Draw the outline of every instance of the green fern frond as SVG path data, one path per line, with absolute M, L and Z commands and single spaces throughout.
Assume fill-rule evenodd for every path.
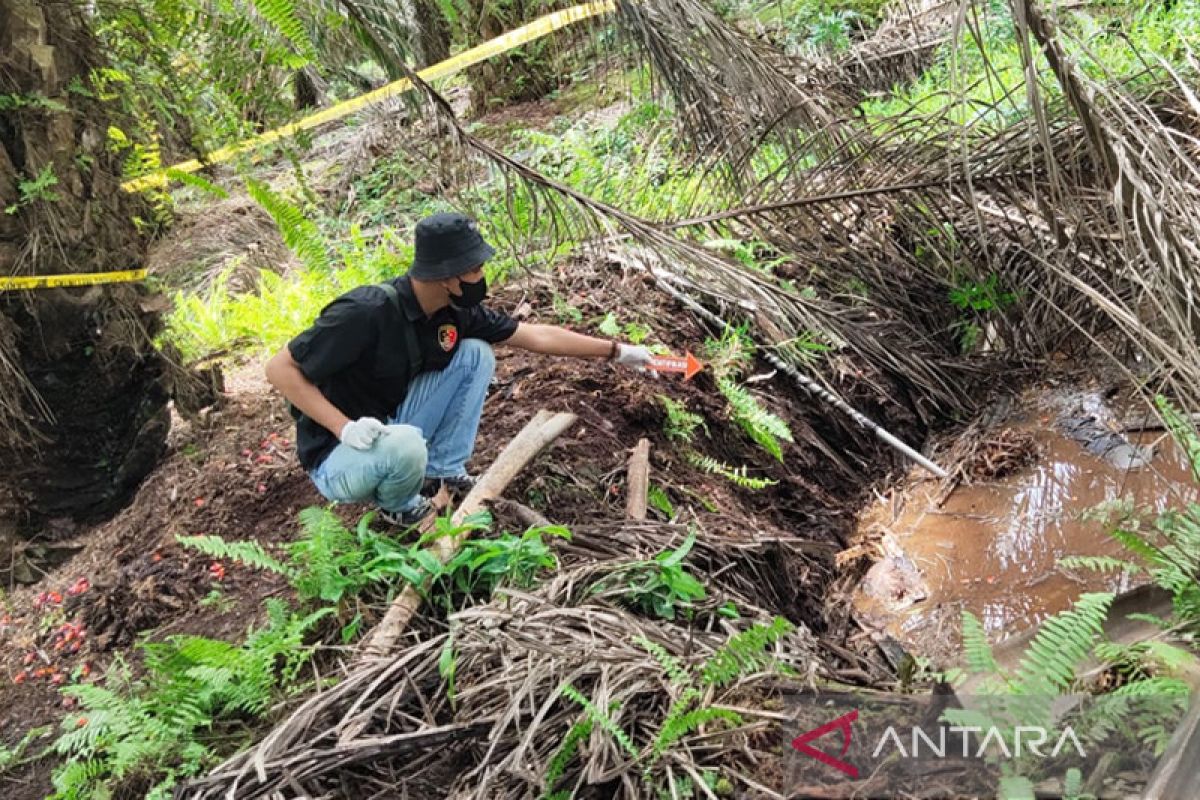
M 84 761 L 70 761 L 52 775 L 52 783 L 56 791 L 52 797 L 56 800 L 88 800 L 97 796 L 96 790 L 108 771 L 105 762 L 98 760 L 88 760 Z
M 1197 656 L 1188 649 L 1161 640 L 1153 640 L 1145 643 L 1143 659 L 1152 663 L 1157 667 L 1170 673 L 1178 673 L 1194 668 L 1197 663 Z
M 1019 693 L 1045 696 L 1064 692 L 1074 680 L 1076 668 L 1091 652 L 1096 639 L 1100 634 L 1113 596 L 1107 593 L 1088 593 L 1080 596 L 1072 608 L 1051 617 L 1043 622 L 1032 642 L 1023 655 L 1014 681 Z
M 1111 692 L 1111 696 L 1139 698 L 1150 697 L 1157 699 L 1165 697 L 1171 697 L 1186 700 L 1191 691 L 1189 684 L 1183 680 L 1171 677 L 1153 677 L 1124 684 Z
M 998 794 L 999 800 L 1035 800 L 1034 786 L 1028 778 L 1015 775 L 1003 775 L 1000 780 L 998 788 Z
M 745 465 L 735 468 L 714 458 L 690 450 L 687 455 L 688 461 L 697 468 L 709 473 L 721 476 L 741 487 L 753 490 L 760 490 L 769 486 L 777 485 L 777 481 L 764 478 L 755 478 L 747 475 Z
M 1162 562 L 1163 558 L 1162 552 L 1155 546 L 1146 541 L 1141 533 L 1118 528 L 1110 531 L 1110 535 L 1123 545 L 1127 549 L 1142 557 L 1152 564 L 1158 564 Z
M 995 659 L 985 631 L 980 621 L 973 614 L 964 610 L 962 614 L 962 644 L 968 667 L 972 672 L 989 675 L 996 675 L 999 671 L 999 667 Z
M 744 387 L 737 384 L 729 378 L 718 378 L 718 387 L 729 403 L 734 420 L 750 437 L 778 460 L 783 461 L 780 439 L 790 442 L 794 441 L 789 427 L 783 419 L 763 408 L 757 399 Z
M 663 429 L 669 440 L 691 442 L 698 428 L 704 428 L 706 435 L 708 432 L 701 415 L 688 411 L 686 404 L 682 401 L 677 401 L 665 395 L 658 395 L 657 398 L 662 405 L 666 413 Z
M 1077 768 L 1070 768 L 1065 775 L 1063 785 L 1063 800 L 1078 800 L 1082 790 L 1083 780 L 1081 771 Z
M 655 753 L 660 756 L 674 744 L 706 724 L 719 720 L 727 723 L 732 727 L 743 724 L 743 718 L 735 712 L 726 709 L 712 708 L 699 708 L 668 720 L 663 726 L 655 742 L 654 749 Z
M 764 651 L 794 629 L 793 625 L 782 617 L 776 617 L 769 626 L 759 623 L 733 637 L 715 652 L 701 668 L 701 680 L 704 685 L 720 687 L 773 661 Z
M 560 689 L 560 693 L 582 706 L 590 719 L 613 737 L 632 758 L 638 757 L 638 751 L 629 735 L 606 713 L 597 708 L 592 702 L 571 685 L 567 684 Z
M 228 199 L 229 195 L 225 189 L 191 172 L 185 172 L 175 168 L 168 168 L 163 172 L 168 178 L 192 187 L 221 199 Z
M 1140 568 L 1135 564 L 1126 560 L 1108 556 L 1065 556 L 1058 559 L 1058 565 L 1068 569 L 1080 569 L 1104 573 L 1109 572 L 1127 572 L 1131 574 L 1139 572 Z
M 1176 443 L 1183 449 L 1187 456 L 1195 478 L 1200 482 L 1200 439 L 1194 426 L 1189 419 L 1183 416 L 1165 396 L 1157 395 L 1155 399 L 1155 404 L 1163 420 Z
M 594 722 L 590 717 L 584 716 L 573 724 L 568 730 L 560 746 L 548 763 L 544 782 L 548 792 L 552 790 L 565 773 L 566 767 L 578 750 L 582 742 L 590 736 L 594 726 Z M 546 800 L 550 800 L 554 795 L 548 795 Z
M 286 244 L 300 259 L 308 269 L 327 274 L 331 269 L 328 244 L 320 233 L 315 223 L 305 217 L 301 211 L 274 192 L 264 183 L 248 178 L 246 184 L 251 198 L 273 218 Z
M 281 33 L 307 61 L 316 61 L 316 49 L 298 14 L 293 0 L 252 0 L 257 11 Z M 293 68 L 303 65 L 298 63 L 290 64 Z
M 654 657 L 674 684 L 681 686 L 691 684 L 692 676 L 683 665 L 660 645 L 642 636 L 637 636 L 634 641 Z
M 176 535 L 176 541 L 184 547 L 196 550 L 212 558 L 235 561 L 250 567 L 262 569 L 289 577 L 294 571 L 267 553 L 260 543 L 253 541 L 228 541 L 217 535 L 200 535 L 190 536 Z

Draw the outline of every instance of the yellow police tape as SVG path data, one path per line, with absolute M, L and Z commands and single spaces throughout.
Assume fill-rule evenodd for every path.
M 122 189 L 132 192 L 168 185 L 168 170 L 189 173 L 197 171 L 207 165 L 225 161 L 240 153 L 347 116 L 367 106 L 401 94 L 413 88 L 410 79 L 404 78 L 353 99 L 337 104 L 298 121 L 219 149 L 209 154 L 205 162 L 190 160 L 123 183 Z M 615 7 L 615 0 L 596 0 L 547 15 L 446 60 L 419 71 L 418 76 L 426 82 L 452 75 L 470 66 L 544 36 L 554 31 L 591 17 L 610 13 Z M 110 272 L 57 275 L 0 277 L 0 291 L 25 290 L 60 287 L 73 287 L 143 280 L 147 274 L 146 268 Z
M 87 286 L 91 285 L 135 281 L 143 280 L 147 275 L 147 268 L 99 273 L 88 273 L 53 275 L 0 277 L 0 291 L 27 290 L 46 288 Z
M 194 172 L 209 164 L 225 161 L 240 153 L 349 115 L 367 106 L 401 94 L 413 88 L 410 79 L 403 78 L 355 98 L 337 104 L 298 121 L 216 150 L 209 154 L 205 162 L 190 160 L 121 184 L 122 188 L 130 192 L 168 185 L 167 169 L 188 173 Z M 614 0 L 597 0 L 552 13 L 420 71 L 416 74 L 426 82 L 452 75 L 467 67 L 542 37 L 554 31 L 591 17 L 609 13 L 615 8 Z

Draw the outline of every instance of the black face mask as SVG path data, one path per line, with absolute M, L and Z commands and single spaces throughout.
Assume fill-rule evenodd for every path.
M 450 295 L 450 302 L 455 308 L 462 309 L 470 308 L 478 305 L 485 299 L 487 292 L 486 278 L 482 278 L 474 283 L 460 282 L 459 286 L 462 293 L 458 296 Z

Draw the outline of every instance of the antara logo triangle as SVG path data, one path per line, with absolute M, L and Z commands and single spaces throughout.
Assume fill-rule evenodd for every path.
M 852 734 L 851 725 L 858 717 L 858 710 L 853 710 L 826 724 L 802 734 L 794 739 L 791 744 L 794 749 L 842 772 L 856 780 L 859 776 L 858 768 L 842 760 L 849 748 Z M 807 744 L 833 731 L 842 731 L 842 747 L 838 758 Z

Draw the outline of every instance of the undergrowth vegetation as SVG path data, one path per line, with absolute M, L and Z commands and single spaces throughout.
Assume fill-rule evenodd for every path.
M 1005 3 L 994 2 L 972 10 L 967 21 L 971 32 L 962 42 L 942 45 L 933 65 L 908 85 L 896 87 L 887 97 L 865 100 L 860 107 L 867 118 L 882 127 L 894 126 L 897 120 L 908 120 L 948 110 L 953 123 L 1002 126 L 1029 114 L 1028 95 L 1023 87 L 1026 75 L 1012 17 Z M 1189 55 L 1200 43 L 1200 5 L 1194 0 L 1183 0 L 1170 4 L 1135 2 L 1064 14 L 1059 32 L 1061 42 L 1089 76 L 1120 82 L 1143 80 L 1160 59 L 1186 70 Z M 1037 71 L 1039 91 L 1056 98 L 1062 92 L 1039 51 L 1034 54 L 1041 68 Z
M 571 536 L 561 527 L 531 528 L 520 534 L 503 533 L 494 538 L 471 540 L 445 565 L 429 547 L 435 539 L 489 527 L 490 519 L 485 513 L 452 527 L 444 517 L 431 532 L 406 545 L 369 527 L 374 514 L 365 514 L 351 531 L 329 509 L 312 507 L 301 512 L 302 535 L 276 556 L 255 541 L 229 541 L 213 535 L 178 537 L 180 544 L 216 560 L 283 575 L 295 591 L 299 608 L 274 598 L 265 601 L 264 623 L 251 629 L 241 644 L 194 636 L 179 636 L 139 645 L 144 671 L 140 678 L 120 659 L 108 670 L 102 683 L 83 683 L 62 689 L 79 703 L 79 710 L 66 716 L 52 751 L 68 759 L 54 774 L 55 797 L 64 800 L 105 796 L 116 787 L 145 792 L 146 797 L 167 798 L 176 782 L 213 766 L 218 757 L 252 741 L 257 723 L 280 700 L 313 687 L 317 678 L 303 679 L 302 669 L 330 636 L 344 644 L 353 643 L 361 631 L 363 605 L 388 599 L 406 584 L 428 592 L 448 613 L 467 596 L 488 596 L 501 584 L 528 589 L 558 563 L 545 538 Z

